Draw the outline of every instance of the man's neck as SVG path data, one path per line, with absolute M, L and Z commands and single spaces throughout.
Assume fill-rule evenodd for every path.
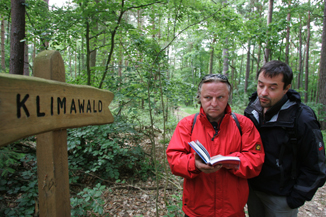
M 215 122 L 219 123 L 221 120 L 223 116 L 224 118 L 224 112 L 223 114 L 215 118 L 213 118 L 207 115 L 207 120 L 208 118 L 209 122 Z

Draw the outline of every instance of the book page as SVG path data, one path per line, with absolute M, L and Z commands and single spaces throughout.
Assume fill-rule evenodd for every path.
M 217 164 L 222 164 L 223 166 L 225 165 L 226 167 L 230 167 L 230 165 L 232 165 L 236 166 L 240 165 L 240 158 L 235 156 L 226 156 L 219 155 L 212 157 L 210 161 L 210 162 L 212 165 Z M 229 166 L 226 166 L 227 165 Z

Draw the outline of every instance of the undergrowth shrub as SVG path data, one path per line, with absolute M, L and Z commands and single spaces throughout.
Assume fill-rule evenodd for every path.
M 103 179 L 119 180 L 121 176 L 126 175 L 130 178 L 134 178 L 137 177 L 145 179 L 151 174 L 152 165 L 146 158 L 146 156 L 143 150 L 139 145 L 141 138 L 136 131 L 125 122 L 117 120 L 113 124 L 97 126 L 90 126 L 79 128 L 69 130 L 68 137 L 68 153 L 69 169 L 71 181 L 75 182 L 89 173 L 96 174 Z
M 35 152 L 25 153 L 20 153 L 15 151 L 17 151 L 14 144 L 1 149 L 0 152 L 0 167 L 2 171 L 0 177 L 0 216 L 34 216 L 35 210 L 35 204 L 38 199 L 38 193 L 37 174 L 36 159 Z
M 102 194 L 106 187 L 105 185 L 101 185 L 99 182 L 95 187 L 91 189 L 89 188 L 84 188 L 83 191 L 79 192 L 76 197 L 71 198 L 70 200 L 72 209 L 71 210 L 71 216 L 87 216 L 87 214 L 91 214 L 93 216 L 97 216 L 94 214 L 97 214 L 102 215 L 103 213 L 104 200 L 101 198 Z

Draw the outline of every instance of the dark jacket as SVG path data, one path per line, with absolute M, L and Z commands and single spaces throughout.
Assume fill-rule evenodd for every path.
M 266 112 L 264 120 L 262 113 L 262 108 L 255 92 L 251 97 L 249 105 L 245 110 L 245 115 L 251 119 L 260 133 L 265 151 L 265 161 L 261 172 L 259 176 L 249 180 L 249 184 L 253 189 L 264 192 L 287 197 L 287 202 L 290 208 L 296 208 L 303 205 L 305 201 L 311 200 L 317 189 L 325 183 L 326 176 L 325 159 L 325 153 L 323 139 L 320 129 L 320 126 L 312 109 L 301 103 L 300 95 L 291 88 L 283 98 Z M 291 143 L 291 129 L 295 134 L 298 141 Z

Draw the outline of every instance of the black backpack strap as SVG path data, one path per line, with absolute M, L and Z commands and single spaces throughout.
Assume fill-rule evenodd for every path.
M 231 112 L 231 116 L 232 116 L 239 130 L 241 136 L 242 136 L 242 132 L 239 121 L 238 120 L 236 116 L 233 112 Z
M 192 134 L 194 126 L 195 126 L 196 120 L 199 113 L 196 113 L 194 117 L 192 128 L 191 130 L 191 134 Z

